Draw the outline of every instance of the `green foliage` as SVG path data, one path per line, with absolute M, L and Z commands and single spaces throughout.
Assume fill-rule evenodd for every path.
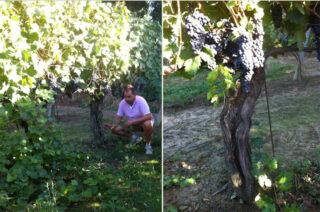
M 256 200 L 256 205 L 257 205 L 259 209 L 264 209 L 261 211 L 266 212 L 274 212 L 276 211 L 276 207 L 274 203 L 273 204 L 273 200 L 266 195 L 262 194 L 260 197 L 260 198 L 257 202 Z
M 219 65 L 217 70 L 212 70 L 208 75 L 207 79 L 207 83 L 211 86 L 207 94 L 207 99 L 211 101 L 211 103 L 214 103 L 215 107 L 219 102 L 219 98 L 223 96 L 228 94 L 230 88 L 231 89 L 235 89 L 235 83 L 236 77 L 232 77 L 233 70 L 230 69 L 226 67 Z M 222 79 L 218 81 L 215 80 L 219 77 Z
M 196 180 L 200 178 L 200 174 L 198 173 L 190 177 L 183 176 L 179 176 L 171 175 L 173 176 L 165 175 L 163 177 L 163 184 L 164 188 L 168 188 L 173 186 L 177 186 L 181 187 L 190 186 L 196 184 Z
M 0 181 L 1 189 L 7 197 L 5 202 L 1 204 L 0 208 L 8 208 L 12 206 L 23 206 L 32 201 L 40 201 L 46 195 L 47 185 L 53 182 L 60 182 L 66 186 L 70 183 L 70 179 L 75 178 L 75 176 L 81 176 L 83 172 L 80 167 L 84 166 L 84 155 L 75 150 L 74 145 L 65 141 L 60 130 L 53 124 L 47 121 L 45 117 L 39 113 L 40 108 L 38 108 L 27 98 L 17 100 L 16 104 L 19 108 L 19 112 L 14 112 L 15 108 L 11 108 L 11 111 L 7 111 L 10 104 L 6 104 L 4 108 L 6 109 L 7 115 L 1 119 L 0 136 L 1 141 L 0 146 L 1 153 L 0 172 L 1 177 Z M 20 129 L 14 127 L 14 120 L 22 119 L 27 120 L 28 128 Z M 59 188 L 57 194 L 57 199 L 63 196 Z M 3 118 L 5 119 L 7 125 L 4 125 Z M 8 130 L 8 128 L 16 128 L 13 130 Z
M 281 164 L 280 160 L 266 156 L 263 161 L 257 161 L 253 163 L 254 165 L 253 173 L 261 187 L 260 192 L 256 198 L 256 205 L 264 211 L 275 211 L 279 207 L 287 211 L 292 211 L 294 212 L 303 210 L 302 204 L 299 200 L 300 195 L 308 195 L 315 200 L 319 197 L 320 193 L 318 192 L 320 179 L 318 176 L 317 171 L 319 168 L 316 163 L 305 158 L 300 161 L 295 161 L 292 163 Z
M 296 205 L 297 204 L 293 204 L 290 206 L 286 205 L 284 209 L 285 212 L 299 212 L 299 210 Z
M 284 173 L 280 173 L 279 177 L 278 175 L 278 181 L 277 179 L 276 184 L 280 187 L 278 187 L 280 191 L 284 191 L 283 192 L 290 190 L 292 187 L 293 173 L 291 172 L 282 172 Z
M 143 18 L 132 18 L 130 23 L 131 27 L 129 36 L 131 48 L 130 53 L 130 68 L 131 73 L 127 75 L 127 80 L 133 84 L 137 77 L 142 77 L 148 80 L 145 87 L 142 95 L 149 100 L 161 99 L 161 79 L 162 65 L 160 56 L 162 47 L 161 37 L 161 28 L 160 24 L 156 21 L 152 20 L 150 16 L 145 15 Z
M 287 12 L 283 12 L 282 21 L 282 27 L 277 30 L 276 34 L 273 33 L 275 44 L 279 38 L 280 33 L 283 33 L 287 35 L 289 41 L 288 45 L 296 43 L 299 49 L 303 49 L 303 43 L 306 39 L 305 32 L 308 26 L 310 13 L 308 9 L 312 4 L 312 2 L 286 2 L 282 3 L 283 9 Z M 264 10 L 264 14 L 263 21 L 266 28 L 272 26 L 273 24 L 271 16 L 270 8 L 271 2 L 262 2 L 262 1 L 258 3 Z M 266 50 L 269 50 L 275 46 L 273 46 L 266 43 L 265 47 L 267 47 Z M 267 37 L 271 34 L 266 34 Z
M 169 212 L 178 212 L 178 209 L 175 207 L 171 205 L 167 206 L 167 209 L 164 211 Z
M 49 72 L 61 78 L 63 82 L 67 82 L 76 77 L 81 77 L 81 88 L 90 94 L 94 94 L 96 89 L 91 84 L 92 78 L 98 78 L 97 85 L 102 84 L 98 82 L 107 82 L 112 83 L 128 72 L 130 57 L 130 53 L 128 49 L 129 43 L 127 39 L 130 30 L 129 19 L 129 13 L 123 5 L 119 4 L 88 2 L 80 2 L 1 2 L 1 42 L 4 48 L 1 48 L 0 53 L 5 56 L 0 64 L 0 69 L 8 79 L 1 79 L 1 83 L 4 88 L 8 85 L 17 87 L 23 89 L 24 93 L 28 95 L 30 91 L 28 87 L 34 87 L 37 81 L 41 82 Z M 29 83 L 24 86 L 23 82 L 24 77 Z M 14 83 L 8 84 L 11 79 Z M 0 92 L 5 93 L 6 89 Z M 21 94 L 16 98 L 20 98 Z M 73 67 L 72 71 L 69 70 Z
M 27 207 L 31 210 L 64 210 L 72 206 L 75 202 L 83 207 L 87 207 L 93 203 L 97 203 L 99 208 L 104 211 L 108 211 L 112 210 L 123 211 L 130 209 L 134 211 L 149 210 L 160 210 L 161 206 L 161 164 L 158 159 L 147 161 L 139 161 L 134 157 L 126 155 L 133 150 L 130 149 L 123 153 L 124 145 L 120 144 L 114 152 L 117 157 L 108 154 L 113 160 L 120 159 L 116 168 L 108 163 L 101 164 L 101 158 L 97 155 L 97 151 L 85 153 L 79 151 L 80 147 L 64 140 L 61 131 L 51 124 L 45 123 L 35 123 L 35 125 L 30 125 L 30 142 L 23 139 L 25 132 L 16 130 L 9 133 L 5 130 L 0 130 L 0 138 L 2 142 L 0 145 L 1 154 L 0 175 L 5 177 L 0 177 L 1 198 L 0 210 L 20 208 L 22 209 Z M 155 150 L 159 148 L 159 138 L 156 138 L 154 146 Z M 100 153 L 105 157 L 106 151 Z

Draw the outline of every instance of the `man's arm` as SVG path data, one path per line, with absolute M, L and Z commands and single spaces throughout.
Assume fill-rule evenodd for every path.
M 151 114 L 149 114 L 151 113 L 147 114 L 141 117 L 134 119 L 130 120 L 131 122 L 131 124 L 133 124 L 141 122 L 148 120 L 149 120 L 153 119 L 151 118 Z
M 150 113 L 148 114 L 147 114 L 139 118 L 134 119 L 130 120 L 128 120 L 125 124 L 126 127 L 130 127 L 132 125 L 136 123 L 143 122 L 147 120 L 151 120 L 152 118 Z

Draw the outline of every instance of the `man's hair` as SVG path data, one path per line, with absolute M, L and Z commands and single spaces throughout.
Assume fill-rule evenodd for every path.
M 136 95 L 136 91 L 133 85 L 130 84 L 124 87 L 124 92 L 126 92 L 131 91 L 132 93 L 132 94 Z

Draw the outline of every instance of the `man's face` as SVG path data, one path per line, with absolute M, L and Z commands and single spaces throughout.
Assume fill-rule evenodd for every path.
M 124 98 L 127 103 L 127 104 L 132 105 L 133 105 L 136 95 L 131 93 L 133 92 L 130 90 L 128 91 L 124 91 Z

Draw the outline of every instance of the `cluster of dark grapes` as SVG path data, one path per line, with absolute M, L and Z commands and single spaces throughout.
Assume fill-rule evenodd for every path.
M 228 62 L 226 65 L 233 69 L 240 70 L 241 72 L 240 79 L 242 87 L 242 91 L 246 93 L 250 92 L 250 84 L 255 68 L 259 68 L 264 66 L 263 39 L 264 32 L 262 24 L 262 20 L 254 19 L 252 21 L 254 28 L 252 33 L 244 32 L 233 41 L 229 39 L 232 33 L 236 29 L 232 23 L 226 19 L 219 20 L 219 26 L 211 31 L 206 31 L 204 27 L 209 23 L 210 19 L 202 14 L 198 11 L 196 11 L 186 17 L 185 22 L 187 30 L 187 33 L 190 37 L 191 46 L 193 51 L 197 54 L 201 51 L 202 47 L 208 48 L 216 59 L 211 61 L 206 61 L 209 69 L 215 69 L 217 66 L 216 62 L 222 62 L 221 58 L 227 58 Z
M 70 99 L 72 98 L 72 94 L 78 90 L 79 86 L 79 84 L 80 78 L 75 78 L 75 80 L 72 80 L 67 83 L 65 87 L 65 93 Z
M 246 32 L 237 38 L 236 43 L 238 47 L 238 55 L 235 61 L 234 67 L 241 70 L 240 78 L 243 92 L 248 93 L 250 90 L 250 84 L 255 68 L 259 68 L 264 66 L 263 38 L 264 33 L 262 24 L 261 20 L 254 19 L 253 21 L 254 27 L 253 34 Z
M 103 89 L 101 90 L 106 96 L 109 92 L 108 83 L 107 82 L 103 82 L 102 85 Z
M 193 51 L 199 53 L 201 50 L 204 44 L 206 35 L 206 31 L 204 27 L 210 23 L 210 19 L 203 14 L 197 10 L 192 13 L 192 14 L 187 16 L 185 20 L 186 27 L 187 29 L 187 33 L 190 37 L 191 42 L 190 40 L 191 46 Z
M 234 65 L 235 69 L 237 69 L 241 70 L 241 73 L 240 78 L 242 87 L 242 91 L 246 93 L 250 91 L 250 84 L 254 71 L 253 72 L 254 67 L 253 58 L 253 53 L 252 49 L 253 43 L 252 35 L 249 33 L 244 33 L 237 38 L 236 43 L 238 47 L 238 52 L 237 50 L 238 56 L 236 60 L 235 59 Z
M 311 13 L 310 14 L 309 21 L 313 30 L 313 31 L 315 35 L 315 39 L 314 37 L 316 48 L 317 46 L 318 50 L 316 50 L 317 54 L 317 58 L 319 62 L 320 60 L 320 49 L 319 51 L 320 45 L 320 20 L 315 14 Z M 316 8 L 315 9 L 316 13 L 320 15 L 320 4 L 317 4 Z
M 56 100 L 58 96 L 59 93 L 62 93 L 61 88 L 64 85 L 65 85 L 65 92 L 64 92 L 70 99 L 72 98 L 72 94 L 76 92 L 78 90 L 79 86 L 80 79 L 79 77 L 69 81 L 69 82 L 65 84 L 62 82 L 61 78 L 58 77 L 51 73 L 49 73 L 48 76 L 48 89 L 51 90 L 55 91 L 57 93 L 54 95 L 54 99 Z
M 263 47 L 263 43 L 264 33 L 263 24 L 261 19 L 253 19 L 254 28 L 253 33 L 253 44 L 252 46 L 254 55 L 253 59 L 253 63 L 255 68 L 260 68 L 264 66 L 265 57 L 264 56 Z
M 272 18 L 275 28 L 277 29 L 281 27 L 282 19 L 282 9 L 281 5 L 276 2 L 275 2 L 270 6 Z
M 93 72 L 92 75 L 92 77 L 90 81 L 90 86 L 95 87 L 97 92 L 103 92 L 105 96 L 106 95 L 109 93 L 108 82 L 104 81 L 101 80 L 101 79 L 96 72 Z

